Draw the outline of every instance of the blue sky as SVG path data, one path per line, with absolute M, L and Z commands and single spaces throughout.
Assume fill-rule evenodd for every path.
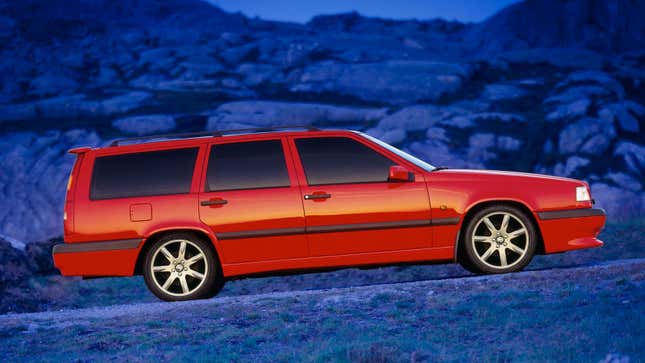
M 318 1 L 296 0 L 207 0 L 225 10 L 231 12 L 239 11 L 251 17 L 259 16 L 263 19 L 300 22 L 307 22 L 313 15 L 347 12 L 355 10 L 364 15 L 397 19 L 407 19 L 411 18 L 428 19 L 439 17 L 444 19 L 476 22 L 484 19 L 510 4 L 517 2 L 518 0 L 383 0 L 330 0 Z

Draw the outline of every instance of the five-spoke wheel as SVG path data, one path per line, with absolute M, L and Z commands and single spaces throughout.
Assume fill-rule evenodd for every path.
M 221 287 L 221 274 L 219 270 L 217 260 L 210 246 L 203 241 L 190 234 L 176 233 L 162 238 L 152 245 L 146 256 L 144 275 L 147 285 L 154 294 L 162 299 L 171 301 L 197 299 L 213 296 Z
M 480 211 L 470 218 L 466 228 L 465 240 L 461 244 L 463 249 L 460 259 L 461 264 L 471 271 L 489 273 L 500 273 L 518 271 L 529 263 L 535 251 L 537 236 L 532 222 L 522 210 L 511 206 L 501 205 L 486 208 Z

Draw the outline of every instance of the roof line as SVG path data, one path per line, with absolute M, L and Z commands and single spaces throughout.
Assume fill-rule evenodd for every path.
M 117 146 L 125 142 L 138 141 L 146 141 L 158 139 L 181 139 L 203 137 L 219 137 L 233 133 L 245 133 L 268 132 L 293 129 L 304 129 L 308 131 L 319 131 L 321 130 L 310 125 L 294 125 L 290 126 L 261 127 L 255 128 L 246 128 L 200 132 L 178 133 L 141 136 L 117 139 L 110 143 L 110 147 Z

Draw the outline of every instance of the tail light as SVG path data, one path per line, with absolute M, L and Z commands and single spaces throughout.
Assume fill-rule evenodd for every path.
M 64 236 L 67 236 L 75 231 L 74 220 L 74 210 L 75 188 L 81 164 L 84 158 L 84 153 L 78 153 L 76 160 L 69 177 L 66 190 L 66 196 L 65 205 L 63 213 L 64 227 Z

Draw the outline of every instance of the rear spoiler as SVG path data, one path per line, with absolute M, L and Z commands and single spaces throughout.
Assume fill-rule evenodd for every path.
M 90 147 L 76 147 L 78 148 L 73 148 L 68 151 L 68 153 L 73 154 L 83 154 L 93 149 Z

